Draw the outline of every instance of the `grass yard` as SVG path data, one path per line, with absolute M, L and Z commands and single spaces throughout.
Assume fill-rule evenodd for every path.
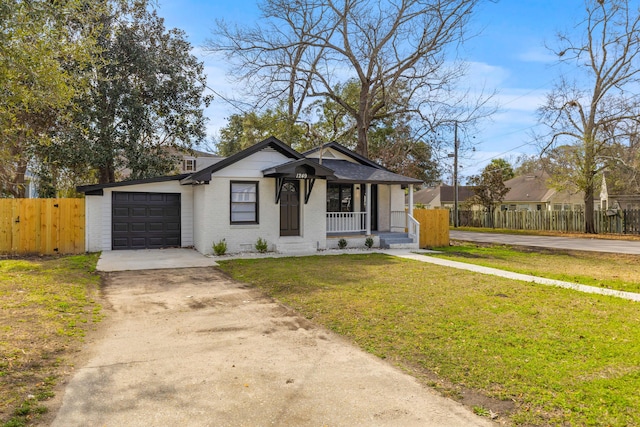
M 469 227 L 463 226 L 455 228 L 451 225 L 450 230 L 464 231 L 484 233 L 504 234 L 525 235 L 561 237 L 569 237 L 591 239 L 625 240 L 634 241 L 640 240 L 640 235 L 628 234 L 592 234 L 572 232 L 555 231 L 545 230 L 530 230 L 508 229 L 477 227 Z
M 503 245 L 464 243 L 435 249 L 444 254 L 429 254 L 442 258 L 532 275 L 593 286 L 631 292 L 640 293 L 640 256 L 636 255 L 609 254 L 601 253 L 549 250 L 534 248 L 515 248 Z
M 14 427 L 28 424 L 47 410 L 42 402 L 52 397 L 57 380 L 70 362 L 68 357 L 79 348 L 86 330 L 101 317 L 101 308 L 96 299 L 100 277 L 94 272 L 98 254 L 52 258 L 10 259 L 0 260 L 0 426 Z
M 467 401 L 479 415 L 497 411 L 504 421 L 524 425 L 596 425 L 625 426 L 640 425 L 640 304 L 610 297 L 582 294 L 570 290 L 525 283 L 376 254 L 249 260 L 229 260 L 221 263 L 221 268 L 235 279 L 253 284 L 302 313 L 309 319 L 351 339 L 364 349 L 399 366 L 426 383 L 455 398 L 476 395 L 475 403 Z

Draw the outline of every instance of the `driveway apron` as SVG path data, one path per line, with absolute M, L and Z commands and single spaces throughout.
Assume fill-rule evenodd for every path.
M 477 416 L 460 404 L 442 397 L 380 359 L 363 352 L 335 334 L 317 326 L 253 288 L 231 280 L 214 267 L 105 273 L 104 293 L 109 306 L 103 336 L 89 348 L 93 355 L 87 365 L 80 368 L 67 386 L 61 406 L 53 423 L 57 427 L 86 426 L 165 426 L 169 425 L 216 426 L 492 426 L 493 422 Z

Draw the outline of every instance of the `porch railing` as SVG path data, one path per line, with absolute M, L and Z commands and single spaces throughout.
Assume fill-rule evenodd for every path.
M 411 215 L 407 214 L 408 236 L 410 238 L 412 238 L 414 243 L 419 243 L 420 235 L 420 223 Z
M 404 210 L 400 211 L 391 211 L 391 223 L 390 225 L 391 231 L 405 232 L 407 225 L 407 219 L 408 213 Z
M 335 232 L 359 232 L 366 231 L 366 212 L 326 212 L 326 230 L 328 233 Z

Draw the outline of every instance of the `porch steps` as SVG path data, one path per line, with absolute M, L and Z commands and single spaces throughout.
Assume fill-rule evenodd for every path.
M 408 233 L 401 233 L 379 233 L 380 243 L 380 248 L 387 249 L 419 249 L 419 243 L 414 243 L 412 239 L 408 237 Z

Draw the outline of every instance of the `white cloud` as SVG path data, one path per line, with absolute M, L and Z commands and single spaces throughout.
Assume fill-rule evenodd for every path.
M 533 47 L 517 55 L 518 59 L 525 62 L 546 63 L 551 63 L 557 60 L 556 56 L 550 51 L 542 47 Z

